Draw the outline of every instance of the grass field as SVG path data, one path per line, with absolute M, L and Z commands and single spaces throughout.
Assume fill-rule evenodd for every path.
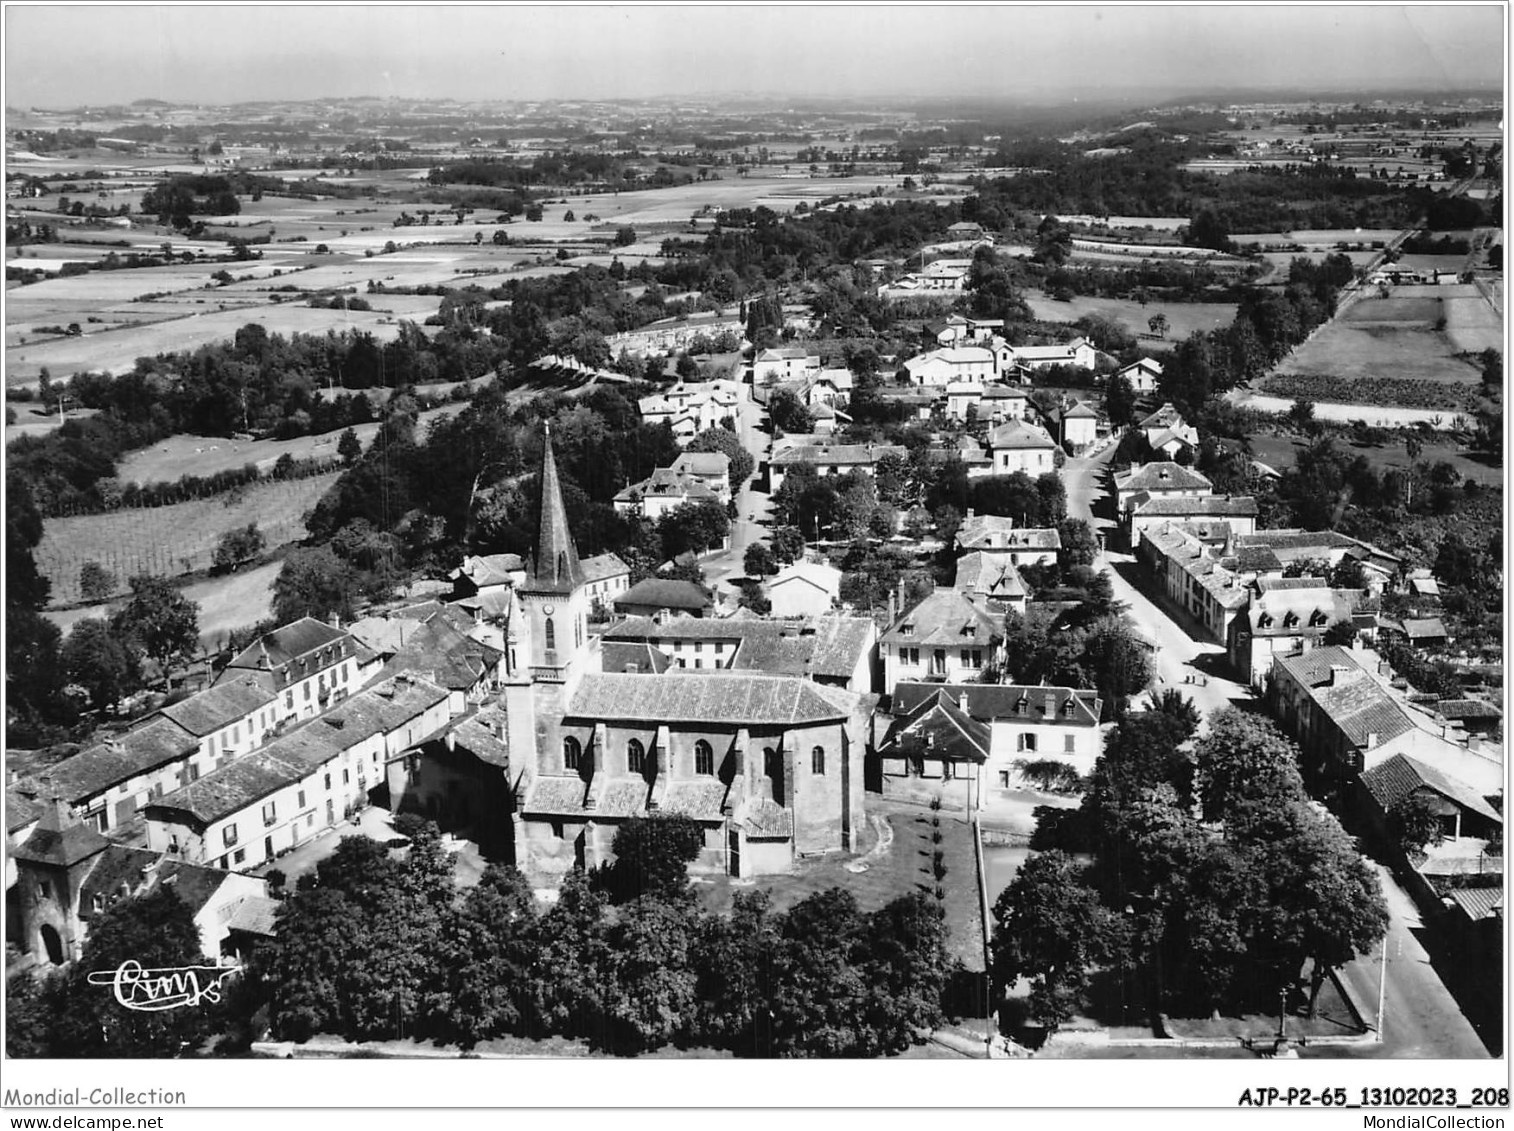
M 1490 486 L 1499 486 L 1502 482 L 1502 469 L 1471 458 L 1453 442 L 1438 440 L 1425 442 L 1418 462 L 1432 464 L 1441 461 L 1450 462 L 1463 477 Z M 1295 436 L 1277 433 L 1258 433 L 1249 437 L 1254 458 L 1280 471 L 1293 466 L 1299 451 L 1307 446 L 1307 442 Z M 1351 451 L 1363 454 L 1380 473 L 1389 469 L 1407 470 L 1410 462 L 1402 442 L 1394 441 L 1379 447 L 1362 447 L 1351 444 Z
M 124 481 L 142 483 L 176 480 L 187 474 L 204 476 L 254 463 L 264 472 L 272 468 L 279 457 L 287 453 L 296 460 L 335 454 L 336 445 L 341 433 L 337 431 L 314 436 L 305 436 L 285 441 L 271 440 L 236 442 L 222 438 L 176 435 L 148 448 L 132 452 L 118 467 L 118 476 Z M 458 402 L 420 413 L 416 427 L 422 435 L 432 421 L 456 414 L 467 406 Z M 377 431 L 378 424 L 354 426 L 355 435 L 366 445 Z
M 1280 374 L 1333 376 L 1344 378 L 1391 378 L 1464 384 L 1477 380 L 1478 370 L 1455 355 L 1462 349 L 1446 329 L 1436 329 L 1446 300 L 1477 298 L 1475 287 L 1458 285 L 1437 287 L 1398 287 L 1386 298 L 1371 296 L 1358 300 L 1285 359 L 1276 371 Z M 1462 314 L 1468 323 L 1482 320 L 1470 306 Z M 1471 327 L 1465 332 L 1469 338 L 1479 332 Z
M 1137 301 L 1078 296 L 1067 302 L 1057 301 L 1040 292 L 1027 292 L 1025 298 L 1038 320 L 1071 323 L 1087 315 L 1104 317 L 1123 325 L 1133 333 L 1147 333 L 1149 320 L 1160 312 L 1168 318 L 1167 340 L 1143 342 L 1143 349 L 1168 349 L 1194 331 L 1219 329 L 1233 321 L 1236 309 L 1234 304 L 1194 304 L 1153 302 L 1143 305 Z
M 253 625 L 271 616 L 272 586 L 282 566 L 281 562 L 272 562 L 259 567 L 241 570 L 225 577 L 210 579 L 186 586 L 179 591 L 198 606 L 201 641 L 209 647 L 221 646 L 230 631 Z M 114 608 L 107 604 L 44 613 L 48 619 L 66 633 L 74 623 L 82 619 L 108 617 Z
M 39 569 L 52 583 L 52 601 L 62 604 L 80 600 L 79 570 L 86 561 L 97 561 L 114 574 L 123 588 L 128 577 L 141 573 L 170 577 L 210 568 L 220 535 L 256 521 L 271 548 L 306 537 L 304 516 L 339 477 L 334 472 L 304 479 L 262 484 L 223 496 L 164 507 L 122 510 L 98 515 L 47 519 L 35 555 Z

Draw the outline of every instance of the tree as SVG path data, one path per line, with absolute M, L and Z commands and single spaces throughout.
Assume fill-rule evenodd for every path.
M 1164 313 L 1159 312 L 1148 319 L 1148 325 L 1150 332 L 1164 338 L 1169 327 L 1169 321 Z
M 671 560 L 689 552 L 698 554 L 722 543 L 728 534 L 730 520 L 725 508 L 715 499 L 705 499 L 692 503 L 685 503 L 665 513 L 659 518 L 657 528 L 664 560 Z
M 622 226 L 617 228 L 614 238 L 614 245 L 619 247 L 628 246 L 636 242 L 637 236 L 634 228 L 629 226 Z
M 1201 720 L 1200 714 L 1192 699 L 1183 695 L 1177 688 L 1167 688 L 1158 693 L 1154 692 L 1151 697 L 1149 710 L 1166 716 L 1174 721 L 1179 727 L 1180 741 L 1187 741 L 1197 733 Z
M 662 892 L 642 896 L 622 908 L 607 937 L 614 965 L 603 1007 L 612 1039 L 610 1047 L 619 1054 L 636 1053 L 661 1047 L 685 1031 L 695 1020 L 697 972 L 692 959 L 693 941 L 704 930 L 693 899 L 687 892 Z
M 213 559 L 215 567 L 219 570 L 235 571 L 239 565 L 258 556 L 266 547 L 266 539 L 254 521 L 245 527 L 226 532 L 219 540 Z
M 1083 647 L 1082 661 L 1106 705 L 1107 717 L 1116 717 L 1123 711 L 1126 700 L 1150 684 L 1152 677 L 1150 655 L 1145 645 L 1137 639 L 1128 623 L 1118 616 L 1108 616 L 1091 626 Z
M 81 596 L 86 602 L 97 603 L 108 600 L 117 587 L 117 579 L 115 574 L 104 568 L 98 561 L 87 561 L 80 567 L 79 584 Z
M 785 433 L 807 433 L 812 430 L 813 420 L 809 410 L 796 394 L 786 389 L 780 389 L 771 396 L 768 407 L 770 417 L 775 427 Z
M 590 887 L 582 871 L 570 871 L 561 885 L 557 900 L 540 919 L 540 948 L 534 989 L 537 1015 L 544 1031 L 572 1036 L 602 1034 L 603 1003 L 610 989 L 607 983 L 614 964 L 605 918 L 606 897 Z
M 76 623 L 70 631 L 61 652 L 63 667 L 70 681 L 84 688 L 96 710 L 114 709 L 121 696 L 134 689 L 138 681 L 138 665 L 130 651 L 123 645 L 103 619 L 85 619 Z
M 450 1015 L 459 1041 L 466 1046 L 483 1039 L 526 1032 L 532 1006 L 531 980 L 538 952 L 536 934 L 537 922 L 534 897 L 526 879 L 515 867 L 490 863 L 477 885 L 469 889 L 457 917 L 457 934 L 448 971 L 448 997 L 451 1003 Z
M 1298 766 L 1297 749 L 1269 720 L 1228 707 L 1210 714 L 1208 732 L 1194 744 L 1195 786 L 1206 820 L 1241 821 L 1248 806 L 1267 806 L 1304 793 Z
M 1097 539 L 1089 523 L 1082 519 L 1066 518 L 1057 525 L 1061 543 L 1060 563 L 1066 566 L 1093 566 L 1099 551 Z
M 1392 804 L 1387 813 L 1389 830 L 1399 848 L 1408 856 L 1412 858 L 1422 854 L 1426 845 L 1440 843 L 1443 838 L 1441 823 L 1433 803 L 1423 793 L 1415 792 L 1402 797 Z
M 707 916 L 691 948 L 691 959 L 696 975 L 693 1039 L 720 1048 L 732 1048 L 738 1055 L 755 1056 L 771 1055 L 771 1037 L 767 1006 L 773 959 L 779 948 L 778 921 L 771 911 L 769 895 L 759 889 L 736 892 L 730 916 Z
M 615 859 L 604 872 L 603 881 L 607 891 L 615 902 L 624 902 L 646 895 L 665 895 L 683 890 L 687 883 L 687 867 L 697 856 L 704 843 L 703 829 L 693 819 L 681 814 L 660 814 L 652 816 L 633 818 L 621 824 L 612 843 Z
M 323 620 L 335 614 L 349 620 L 354 614 L 352 599 L 357 586 L 357 579 L 351 566 L 338 557 L 328 545 L 310 549 L 298 549 L 287 557 L 274 584 L 273 616 L 281 625 L 307 616 Z
M 93 919 L 80 959 L 65 977 L 60 1014 L 55 1018 L 51 1054 L 64 1057 L 119 1058 L 174 1058 L 196 1049 L 216 1028 L 218 1011 L 213 1002 L 202 1002 L 198 1007 L 151 1011 L 132 1010 L 119 1005 L 110 990 L 88 983 L 89 973 L 114 971 L 127 962 L 139 963 L 143 969 L 171 969 L 204 964 L 199 930 L 189 906 L 169 887 L 160 886 L 145 895 L 118 899 Z
M 755 461 L 734 431 L 721 427 L 706 429 L 699 433 L 690 441 L 684 450 L 695 452 L 721 452 L 729 458 L 728 477 L 733 491 L 755 471 Z
M 869 917 L 865 948 L 864 971 L 869 990 L 864 1023 L 875 1034 L 881 1056 L 902 1053 L 912 1045 L 924 1044 L 926 1035 L 943 1021 L 942 998 L 952 965 L 946 947 L 948 931 L 940 904 L 923 893 L 916 892 L 896 899 Z
M 768 998 L 771 1021 L 771 1054 L 777 1056 L 851 1057 L 873 1055 L 878 1036 L 865 1028 L 865 1004 L 870 994 L 864 971 L 856 959 L 868 926 L 851 892 L 836 887 L 812 894 L 793 907 L 783 919 L 780 943 L 772 954 Z
M 1132 424 L 1135 419 L 1136 396 L 1129 379 L 1121 375 L 1111 376 L 1106 394 L 1104 407 L 1112 427 L 1117 430 Z
M 353 428 L 349 427 L 343 431 L 338 440 L 337 451 L 345 466 L 351 467 L 362 454 L 362 445 Z
M 199 645 L 198 608 L 165 579 L 139 575 L 130 579 L 131 597 L 110 621 L 111 631 L 130 647 L 151 659 L 158 665 L 167 686 L 171 664 L 190 655 Z
M 565 211 L 562 221 L 570 223 L 575 222 L 576 218 L 574 211 L 571 208 Z
M 743 567 L 748 577 L 763 577 L 772 575 L 778 572 L 778 565 L 769 546 L 760 542 L 752 542 L 746 549 L 743 560 Z
M 992 941 L 993 980 L 1001 986 L 1012 987 L 1022 976 L 1032 980 L 1030 1006 L 1033 1017 L 1051 1029 L 1070 1019 L 1084 1003 L 1089 976 L 1093 968 L 1109 956 L 1115 936 L 1115 922 L 1070 856 L 1055 850 L 1031 855 L 1008 887 L 1000 893 L 993 910 L 997 922 Z

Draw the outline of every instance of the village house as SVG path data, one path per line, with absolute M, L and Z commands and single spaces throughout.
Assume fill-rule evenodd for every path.
M 215 679 L 217 685 L 251 677 L 279 697 L 276 723 L 293 719 L 309 719 L 354 692 L 378 671 L 374 657 L 343 630 L 306 617 L 265 634 L 231 660 Z
M 615 600 L 626 593 L 630 587 L 630 566 L 612 552 L 582 559 L 586 592 L 597 619 L 607 618 Z
M 1116 510 L 1122 521 L 1127 517 L 1137 497 L 1142 496 L 1141 502 L 1154 498 L 1187 497 L 1206 496 L 1212 494 L 1212 482 L 1201 473 L 1172 462 L 1151 462 L 1143 465 L 1132 465 L 1125 471 L 1113 475 Z
M 723 452 L 683 452 L 672 464 L 670 470 L 675 473 L 691 477 L 702 483 L 713 492 L 722 505 L 730 501 L 732 490 L 729 475 L 730 457 Z
M 905 682 L 895 686 L 890 709 L 895 721 L 879 748 L 885 795 L 911 779 L 959 780 L 967 769 L 976 773 L 974 802 L 981 807 L 988 789 L 1009 789 L 1021 783 L 1024 764 L 1044 760 L 1057 761 L 1086 776 L 1102 751 L 1101 702 L 1096 691 L 1059 687 L 1004 684 Z M 950 758 L 935 752 L 939 742 L 920 741 L 941 722 L 960 723 L 962 715 L 988 730 L 986 757 Z M 982 749 L 982 731 L 975 731 L 972 746 Z
M 1334 589 L 1319 578 L 1266 578 L 1254 580 L 1255 593 L 1246 609 L 1232 622 L 1227 648 L 1230 664 L 1255 691 L 1263 692 L 1276 655 L 1297 655 L 1322 644 L 1329 628 L 1343 624 L 1370 631 L 1374 613 L 1361 609 L 1376 609 L 1364 590 Z
M 1022 421 L 1010 421 L 991 429 L 989 436 L 989 448 L 992 459 L 993 475 L 1007 475 L 1020 470 L 1032 477 L 1055 470 L 1055 453 L 1057 445 L 1042 427 Z
M 442 732 L 452 717 L 447 689 L 414 676 L 398 675 L 361 692 L 326 714 L 295 729 L 261 749 L 149 803 L 145 811 L 148 848 L 183 860 L 227 870 L 246 871 L 271 861 L 333 827 L 370 802 L 370 791 L 384 783 L 387 762 Z
M 1029 590 L 1014 563 L 1005 554 L 974 551 L 961 555 L 957 560 L 953 587 L 971 597 L 984 602 L 990 610 L 1014 611 L 1022 616 L 1026 613 L 1029 596 Z
M 985 238 L 984 230 L 980 224 L 968 221 L 960 221 L 948 226 L 947 231 L 948 239 L 958 241 L 977 241 Z
M 1194 523 L 1217 522 L 1225 523 L 1231 535 L 1242 536 L 1254 533 L 1258 510 L 1257 502 L 1252 496 L 1208 495 L 1190 496 L 1182 495 L 1148 498 L 1138 494 L 1131 497 L 1125 532 L 1133 552 L 1140 545 L 1144 532 L 1153 527 L 1174 523 Z
M 1078 366 L 1090 370 L 1095 370 L 1100 355 L 1098 350 L 1084 338 L 1078 337 L 1066 343 L 1042 346 L 1019 346 L 1011 347 L 1014 364 L 1031 369 L 1041 369 L 1056 365 Z
M 1164 522 L 1146 529 L 1137 550 L 1137 560 L 1144 565 L 1166 598 L 1194 620 L 1208 639 L 1224 645 L 1230 637 L 1232 621 L 1249 605 L 1250 592 L 1234 564 L 1225 565 L 1221 555 L 1231 536 L 1226 524 Z
M 824 562 L 796 561 L 785 566 L 765 584 L 771 603 L 771 615 L 775 617 L 795 617 L 818 616 L 828 612 L 838 603 L 842 571 Z
M 656 468 L 649 478 L 620 490 L 613 498 L 614 509 L 621 515 L 639 515 L 655 522 L 665 514 L 680 507 L 704 502 L 721 503 L 721 498 L 701 478 L 683 470 L 671 468 Z
M 901 445 L 804 443 L 781 447 L 776 446 L 769 460 L 770 491 L 775 494 L 780 488 L 784 478 L 792 467 L 803 464 L 813 466 L 820 476 L 839 475 L 856 470 L 872 476 L 878 460 L 889 453 L 907 458 L 907 450 Z
M 213 964 L 228 952 L 226 944 L 237 912 L 247 902 L 269 898 L 264 880 L 202 867 L 149 850 L 115 844 L 88 826 L 67 824 L 55 810 L 46 812 L 26 841 L 11 850 L 18 869 L 15 906 L 17 940 L 21 950 L 42 965 L 56 966 L 79 959 L 92 921 L 120 899 L 139 897 L 161 889 L 173 891 L 188 907 L 199 933 L 202 956 Z
M 903 366 L 910 384 L 918 387 L 941 388 L 956 384 L 969 383 L 981 384 L 996 378 L 994 354 L 989 350 L 974 346 L 956 346 L 938 349 L 906 361 Z
M 1061 548 L 1060 533 L 1056 528 L 1017 527 L 1012 516 L 977 515 L 970 508 L 956 534 L 956 547 L 959 553 L 978 551 L 995 556 L 1002 555 L 1014 566 L 1051 565 L 1056 563 Z
M 1150 358 L 1144 357 L 1115 371 L 1112 377 L 1123 377 L 1129 384 L 1132 391 L 1139 396 L 1147 396 L 1155 393 L 1163 371 L 1162 363 Z
M 1334 531 L 1307 531 L 1296 529 L 1270 529 L 1237 536 L 1233 551 L 1256 572 L 1263 573 L 1273 570 L 1280 575 L 1289 565 L 1301 562 L 1321 562 L 1332 570 L 1349 556 L 1361 565 L 1368 592 L 1375 596 L 1396 586 L 1403 569 L 1403 560 L 1374 545 Z
M 1060 442 L 1072 455 L 1081 456 L 1097 442 L 1099 414 L 1097 410 L 1085 402 L 1075 400 L 1072 404 L 1056 413 L 1060 429 Z
M 980 678 L 985 668 L 1001 668 L 1004 661 L 1003 617 L 992 611 L 986 604 L 957 589 L 939 588 L 899 616 L 879 640 L 884 670 L 884 688 L 887 693 L 901 681 L 964 682 Z
M 676 579 L 649 577 L 629 588 L 612 602 L 615 613 L 626 616 L 652 616 L 661 612 L 680 613 L 698 617 L 709 615 L 713 608 L 713 599 L 709 591 L 691 581 Z
M 754 382 L 767 384 L 806 380 L 818 374 L 822 369 L 820 357 L 798 347 L 767 348 L 758 354 L 753 363 Z
M 953 313 L 944 320 L 928 323 L 925 328 L 926 336 L 937 345 L 945 347 L 970 343 L 986 343 L 1003 332 L 1004 324 L 1003 319 L 976 319 Z
M 803 398 L 806 404 L 813 409 L 825 406 L 832 408 L 842 407 L 849 403 L 855 384 L 853 373 L 847 368 L 822 368 L 807 384 L 803 392 Z
M 979 417 L 985 417 L 994 425 L 1017 420 L 1025 421 L 1031 419 L 1031 403 L 1027 392 L 1022 388 L 1000 384 L 990 384 L 983 387 L 979 403 Z

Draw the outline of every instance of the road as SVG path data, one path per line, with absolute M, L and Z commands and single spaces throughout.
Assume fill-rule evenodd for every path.
M 1197 639 L 1131 583 L 1138 565 L 1130 554 L 1105 550 L 1095 562 L 1110 575 L 1116 600 L 1128 606 L 1129 615 L 1142 632 L 1157 645 L 1155 661 L 1159 689 L 1176 687 L 1191 700 L 1205 717 L 1213 710 L 1253 698 L 1249 688 L 1226 675 L 1225 649 L 1218 644 Z M 1111 446 L 1091 459 L 1068 459 L 1062 471 L 1067 492 L 1069 516 L 1090 522 L 1096 534 L 1112 534 L 1113 519 L 1093 514 L 1094 503 L 1106 494 L 1101 481 L 1115 449 Z
M 731 524 L 729 549 L 701 558 L 707 585 L 718 591 L 730 588 L 731 579 L 745 577 L 743 559 L 747 545 L 766 538 L 770 506 L 769 495 L 755 486 L 760 480 L 755 472 L 736 493 L 736 517 Z M 766 410 L 751 399 L 752 391 L 748 384 L 742 387 L 743 402 L 738 432 L 743 445 L 759 467 L 768 458 L 772 437 L 760 427 L 766 420 Z
M 1383 1039 L 1377 1048 L 1379 1055 L 1402 1058 L 1487 1059 L 1488 1051 L 1431 964 L 1431 960 L 1413 931 L 1421 927 L 1421 919 L 1411 897 L 1395 882 L 1389 870 L 1373 864 L 1379 874 L 1391 918 L 1385 948 L 1360 957 L 1342 969 L 1339 975 L 1368 1024 L 1376 1026 L 1380 992 L 1384 1003 L 1381 1024 Z M 1387 960 L 1386 984 L 1380 982 L 1384 952 Z

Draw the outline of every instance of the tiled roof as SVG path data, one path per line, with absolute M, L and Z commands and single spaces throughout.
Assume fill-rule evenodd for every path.
M 989 725 L 974 719 L 960 708 L 956 699 L 938 686 L 935 693 L 922 698 L 911 712 L 895 720 L 880 748 L 880 752 L 922 743 L 931 756 L 957 761 L 985 762 L 990 754 L 991 730 Z
M 1100 413 L 1086 402 L 1076 401 L 1060 414 L 1063 420 L 1080 418 L 1097 419 Z
M 406 638 L 404 645 L 385 665 L 386 674 L 414 673 L 450 690 L 470 690 L 496 666 L 501 656 L 500 651 L 466 635 L 439 617 L 423 622 L 417 630 Z
M 338 643 L 348 636 L 346 632 L 309 617 L 305 617 L 267 633 L 237 655 L 228 666 L 228 670 L 251 668 L 267 670 L 281 666 L 324 647 Z
M 1317 583 L 1306 587 L 1262 590 L 1252 602 L 1245 614 L 1254 636 L 1284 636 L 1303 635 L 1309 632 L 1323 633 L 1330 624 L 1350 619 L 1358 603 L 1364 595 L 1362 590 L 1334 590 L 1318 579 L 1311 579 Z M 1323 623 L 1313 623 L 1322 616 Z
M 1243 608 L 1250 601 L 1249 590 L 1239 584 L 1237 575 L 1208 554 L 1205 543 L 1183 528 L 1185 524 L 1166 522 L 1144 529 L 1142 540 L 1181 569 L 1227 610 Z
M 1006 549 L 1011 550 L 1061 550 L 1060 532 L 1055 528 L 1015 527 L 1013 517 L 993 515 L 974 515 L 964 519 L 957 533 L 957 545 L 962 550 Z
M 95 914 L 94 901 L 96 896 L 102 897 L 102 911 L 118 898 L 133 896 L 139 892 L 147 882 L 152 868 L 159 863 L 160 853 L 144 849 L 127 847 L 113 844 L 97 856 L 80 886 L 78 905 L 80 918 L 88 923 Z
M 937 589 L 903 614 L 880 639 L 889 643 L 926 646 L 942 645 L 987 647 L 1003 639 L 1002 626 L 999 620 L 970 599 L 968 595 L 957 589 Z
M 874 640 L 874 625 L 869 618 L 828 613 L 804 622 L 773 621 L 755 617 L 703 618 L 676 615 L 659 624 L 654 618 L 631 616 L 616 622 L 604 634 L 602 648 L 665 644 L 680 641 L 720 642 L 730 644 L 736 655 L 730 670 L 795 674 L 808 673 L 820 678 L 849 678 Z M 623 670 L 625 660 L 642 663 L 641 671 L 649 670 L 640 658 L 645 653 L 617 651 L 613 665 L 608 658 L 603 665 L 605 671 Z M 664 671 L 666 658 L 661 651 L 662 665 L 655 670 Z
M 956 704 L 966 695 L 968 716 L 980 720 L 1005 719 L 1021 717 L 1030 721 L 1075 726 L 1098 726 L 1101 705 L 1096 691 L 1069 688 L 1004 684 L 948 684 L 902 681 L 894 688 L 892 706 L 895 713 L 910 714 L 923 702 L 942 692 Z
M 194 912 L 201 910 L 222 885 L 228 873 L 219 869 L 197 865 L 174 859 L 164 859 L 160 865 L 157 876 L 157 885 L 172 891 Z
M 682 814 L 698 820 L 717 821 L 723 818 L 722 808 L 727 794 L 727 786 L 719 781 L 710 779 L 670 781 L 661 805 L 662 811 Z
M 37 826 L 25 841 L 10 852 L 11 858 L 58 866 L 69 867 L 110 847 L 110 841 L 90 826 L 74 824 L 60 830 L 55 812 L 50 811 L 43 814 Z
M 1435 705 L 1436 712 L 1448 719 L 1494 719 L 1503 717 L 1497 705 L 1481 700 L 1468 698 L 1439 700 Z
M 447 699 L 448 693 L 444 687 L 416 676 L 402 675 L 385 680 L 351 696 L 277 742 L 303 734 L 322 745 L 338 751 L 349 749 L 376 734 L 392 732 L 407 722 Z
M 813 639 L 813 649 L 809 662 L 811 673 L 820 678 L 846 678 L 853 674 L 864 656 L 876 639 L 876 627 L 870 618 L 838 615 L 828 615 L 816 618 L 806 626 L 800 639 Z M 808 631 L 813 627 L 813 637 Z
M 181 727 L 168 719 L 159 717 L 118 736 L 118 747 L 106 743 L 91 747 L 34 775 L 42 796 L 58 797 L 75 802 L 82 801 L 137 776 L 188 756 L 198 748 L 196 739 Z
M 1182 422 L 1182 415 L 1171 402 L 1165 404 L 1137 424 L 1137 428 L 1143 431 L 1155 429 L 1169 429 Z
M 710 595 L 698 585 L 686 580 L 646 578 L 616 597 L 614 602 L 617 607 L 651 606 L 664 608 L 707 609 L 712 603 Z
M 237 905 L 226 925 L 229 930 L 273 938 L 277 932 L 277 917 L 282 904 L 279 900 L 261 896 L 248 896 Z
M 789 726 L 846 719 L 859 704 L 856 694 L 807 680 L 784 676 L 719 674 L 687 669 L 671 669 L 661 677 L 632 674 L 592 673 L 583 676 L 567 707 L 566 716 L 599 720 L 655 721 L 659 723 L 702 722 L 714 725 Z
M 886 454 L 895 454 L 902 457 L 907 456 L 907 449 L 899 445 L 866 444 L 799 445 L 775 451 L 770 458 L 770 465 L 784 467 L 795 464 L 840 465 L 871 465 Z
M 1464 809 L 1499 824 L 1503 822 L 1499 813 L 1470 787 L 1417 759 L 1398 753 L 1361 775 L 1362 780 L 1385 813 L 1404 798 L 1421 789 L 1429 789 Z
M 843 571 L 824 563 L 801 561 L 788 564 L 768 582 L 769 588 L 792 581 L 800 581 L 811 585 L 835 598 L 838 593 Z
M 1431 639 L 1439 639 L 1447 637 L 1448 633 L 1441 619 L 1437 617 L 1416 619 L 1405 619 L 1403 623 L 1404 631 L 1410 640 Z
M 1018 420 L 1013 420 L 992 429 L 989 435 L 989 447 L 994 450 L 1014 450 L 1056 448 L 1057 444 L 1042 427 Z
M 984 383 L 982 396 L 984 400 L 1028 400 L 1028 393 L 1022 388 L 990 383 Z
M 451 579 L 466 578 L 479 588 L 483 588 L 511 583 L 513 575 L 521 575 L 526 568 L 524 560 L 518 554 L 495 554 L 466 557 L 462 565 L 448 574 Z
M 319 731 L 308 726 L 278 739 L 268 746 L 238 758 L 226 765 L 148 804 L 143 812 L 173 819 L 183 814 L 205 826 L 239 811 L 284 787 L 311 775 L 323 764 L 338 756 L 341 748 Z
M 162 707 L 161 713 L 195 736 L 203 737 L 247 717 L 276 700 L 276 696 L 252 679 L 244 678 L 213 686 L 177 703 Z
M 1503 890 L 1501 885 L 1487 888 L 1460 888 L 1451 890 L 1446 897 L 1451 900 L 1474 922 L 1489 918 L 1501 913 L 1504 903 Z
M 787 839 L 793 835 L 793 813 L 770 799 L 753 797 L 747 800 L 737 812 L 737 821 L 744 826 L 748 837 L 754 839 Z
M 467 751 L 483 762 L 506 770 L 510 768 L 509 748 L 491 729 L 476 719 L 469 719 L 451 727 L 451 735 L 458 747 Z
M 1155 461 L 1115 476 L 1115 485 L 1120 492 L 1192 490 L 1212 489 L 1212 483 L 1206 476 L 1176 463 L 1168 461 Z
M 46 808 L 13 784 L 6 788 L 4 797 L 5 831 L 10 834 L 40 819 Z
M 677 457 L 671 467 L 672 471 L 684 471 L 694 475 L 718 477 L 728 475 L 730 459 L 725 452 L 699 452 L 685 451 Z
M 607 672 L 626 672 L 631 664 L 636 664 L 636 672 L 660 674 L 666 670 L 671 661 L 668 655 L 649 644 L 638 642 L 621 642 L 606 640 L 601 643 L 601 669 Z
M 957 562 L 953 588 L 1001 600 L 1015 600 L 1028 596 L 1028 590 L 1017 568 L 1005 555 L 972 551 L 961 556 Z
M 1238 537 L 1238 545 L 1248 547 L 1269 547 L 1282 561 L 1290 561 L 1300 557 L 1318 557 L 1333 549 L 1345 549 L 1354 556 L 1364 557 L 1372 564 L 1385 568 L 1401 563 L 1402 559 L 1371 544 L 1334 531 L 1308 531 L 1289 529 L 1285 530 L 1261 530 Z

